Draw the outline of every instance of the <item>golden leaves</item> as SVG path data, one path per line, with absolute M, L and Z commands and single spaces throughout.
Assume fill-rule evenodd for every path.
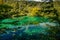
M 37 13 L 39 9 L 40 11 L 40 8 L 36 6 L 34 7 L 28 7 L 28 10 L 29 14 L 27 15 L 34 16 L 36 15 L 36 11 Z

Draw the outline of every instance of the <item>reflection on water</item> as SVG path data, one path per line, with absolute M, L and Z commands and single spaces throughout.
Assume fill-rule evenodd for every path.
M 47 38 L 45 36 L 49 35 L 48 29 L 49 31 L 50 27 L 54 27 L 59 26 L 59 24 L 54 22 L 50 22 L 50 19 L 42 17 L 31 17 L 23 16 L 25 17 L 20 17 L 12 19 L 5 19 L 0 22 L 0 40 L 33 40 L 31 39 L 36 40 L 44 40 Z M 32 21 L 32 19 L 33 19 L 33 20 Z M 24 24 L 25 24 L 25 25 L 24 26 Z M 44 38 L 45 38 L 45 39 L 44 39 Z
M 37 36 L 36 34 L 44 34 L 44 35 L 47 35 L 48 33 L 47 31 L 49 29 L 49 26 L 60 26 L 57 24 L 56 23 L 49 23 L 49 22 L 45 22 L 45 23 L 39 23 L 38 25 L 25 25 L 25 26 L 18 26 L 16 27 L 14 26 L 14 27 L 11 27 L 12 29 L 9 30 L 5 30 L 5 32 L 1 34 L 0 32 L 0 37 L 1 37 L 0 40 L 11 40 L 14 39 L 14 37 L 17 37 L 16 39 L 18 40 L 19 37 L 20 37 L 22 38 L 25 37 L 25 34 L 27 36 L 27 35 L 34 35 L 35 34 L 35 36 Z M 23 34 L 24 36 L 22 37 Z M 15 29 L 15 28 L 17 28 Z M 18 37 L 17 36 L 18 36 Z M 30 37 L 30 36 L 29 36 Z M 32 37 L 33 37 L 33 36 Z M 26 38 L 27 38 L 27 37 Z

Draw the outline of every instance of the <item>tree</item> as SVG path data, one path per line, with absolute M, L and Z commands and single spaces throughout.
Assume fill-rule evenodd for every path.
M 46 17 L 47 17 L 53 20 L 54 21 L 58 21 L 56 22 L 60 23 L 59 14 L 59 13 L 54 7 L 53 0 L 48 1 L 50 2 L 43 2 L 41 6 L 42 6 L 42 9 L 40 15 L 41 13 Z M 42 13 L 42 12 L 43 12 L 44 13 Z
M 1 4 L 0 7 L 0 19 L 11 17 L 9 16 L 11 15 L 10 12 L 13 7 L 12 7 L 8 5 Z

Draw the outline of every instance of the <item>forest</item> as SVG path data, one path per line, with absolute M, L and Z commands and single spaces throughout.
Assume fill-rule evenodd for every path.
M 42 2 L 28 1 L 11 1 L 13 2 L 8 1 L 4 3 L 0 4 L 0 40 L 60 40 L 60 1 L 52 1 L 52 0 L 49 2 Z

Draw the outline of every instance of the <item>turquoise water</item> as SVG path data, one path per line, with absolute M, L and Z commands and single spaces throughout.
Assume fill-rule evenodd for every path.
M 14 27 L 12 26 L 12 27 L 10 27 L 10 29 L 7 30 L 5 30 L 5 32 L 2 33 L 2 34 L 0 34 L 0 40 L 15 40 L 16 39 L 16 40 L 30 40 L 30 39 L 34 39 L 36 40 L 39 39 L 40 40 L 40 38 L 39 38 L 41 36 L 41 34 L 43 34 L 42 36 L 44 36 L 44 35 L 48 35 L 49 33 L 47 32 L 50 29 L 49 26 L 46 25 L 47 23 L 41 23 L 37 25 L 25 25 L 25 26 L 18 26 L 18 27 L 15 26 Z M 51 23 L 54 24 L 54 26 L 56 26 L 55 23 Z M 46 38 L 44 37 L 42 38 L 42 40 L 45 40 L 43 38 Z M 33 36 L 37 36 L 37 37 L 33 37 Z M 50 24 L 52 27 L 53 25 Z M 14 31 L 15 28 L 17 29 Z M 37 35 L 40 35 L 40 36 Z M 29 38 L 29 39 L 26 38 Z M 19 27 L 21 27 L 19 28 Z M 33 37 L 33 38 L 32 37 Z M 24 39 L 25 38 L 25 39 Z
M 16 18 L 16 17 L 12 19 L 12 18 L 5 19 L 0 22 L 0 28 L 7 27 L 11 28 L 13 25 L 13 27 L 16 26 L 24 25 L 33 24 L 38 24 L 43 22 L 47 22 L 51 21 L 47 18 L 41 17 L 34 17 L 22 16 L 24 17 L 20 17 Z
M 0 33 L 0 40 L 31 40 L 31 39 L 34 39 L 34 40 L 40 40 L 40 38 L 39 37 L 41 36 L 41 37 L 45 35 L 48 35 L 49 33 L 47 32 L 50 29 L 50 26 L 55 27 L 55 26 L 59 26 L 59 24 L 58 23 L 50 22 L 50 19 L 47 18 L 45 18 L 44 17 L 42 18 L 42 17 L 18 17 L 18 18 L 13 18 L 12 20 L 10 17 L 9 19 L 5 19 L 1 21 L 1 23 L 0 23 L 0 28 L 2 31 L 0 31 L 0 32 L 2 32 L 2 33 Z M 44 40 L 44 37 L 41 40 Z M 6 28 L 8 28 L 6 29 Z M 3 30 L 2 30 L 3 29 Z M 42 34 L 43 34 L 43 35 Z M 42 36 L 41 35 L 42 35 Z

